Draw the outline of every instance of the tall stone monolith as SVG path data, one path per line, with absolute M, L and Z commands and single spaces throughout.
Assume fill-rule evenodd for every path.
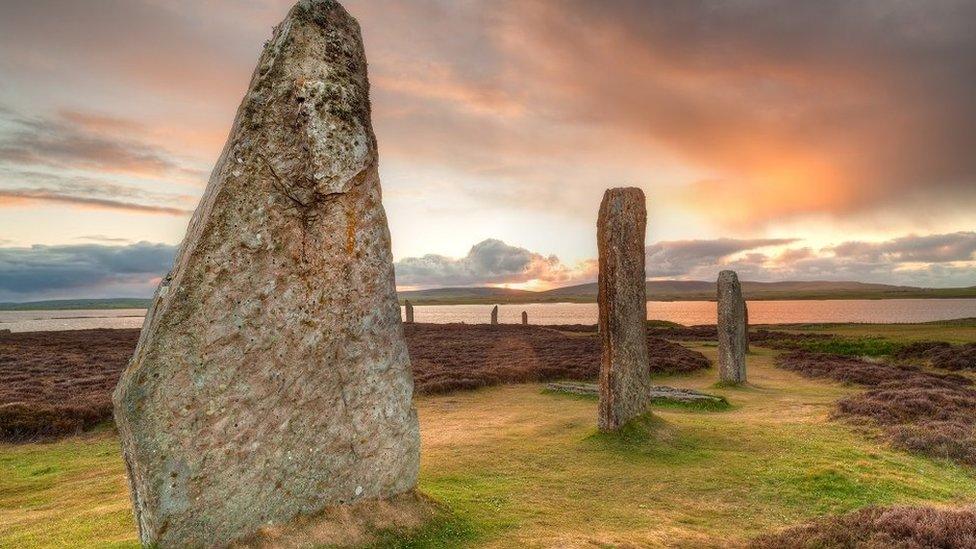
M 498 312 L 499 308 L 496 304 L 492 309 L 490 315 L 490 322 L 493 326 L 498 324 Z
M 223 546 L 270 524 L 277 524 L 339 504 L 391 496 L 415 488 L 419 459 L 419 435 L 409 358 L 399 317 L 388 227 L 381 199 L 376 142 L 371 123 L 367 67 L 358 23 L 335 0 L 302 0 L 295 5 L 266 44 L 223 151 L 168 277 L 159 287 L 145 321 L 135 354 L 114 392 L 115 412 L 141 542 L 158 547 Z
M 717 285 L 717 300 L 718 360 L 719 364 L 720 382 L 730 384 L 738 384 L 746 381 L 746 368 L 745 357 L 747 341 L 746 308 L 737 274 L 733 271 L 726 270 L 719 273 Z
M 615 188 L 606 191 L 600 208 L 598 224 L 599 274 L 598 278 L 599 328 L 602 345 L 600 380 L 599 427 L 602 431 L 613 431 L 637 416 L 648 412 L 650 401 L 650 373 L 646 331 L 645 251 L 646 208 L 644 193 L 638 188 Z
M 414 308 L 412 304 L 409 300 L 406 300 L 404 305 L 406 321 L 408 323 L 414 323 Z
M 523 311 L 521 314 L 521 318 L 523 326 L 524 325 L 528 325 L 528 315 L 527 311 Z

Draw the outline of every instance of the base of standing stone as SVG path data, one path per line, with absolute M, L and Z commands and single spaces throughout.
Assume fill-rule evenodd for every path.
M 666 386 L 651 386 L 650 391 L 651 402 L 671 402 L 687 404 L 696 403 L 722 405 L 727 404 L 726 398 L 689 389 L 685 389 Z M 576 382 L 553 382 L 546 385 L 546 390 L 556 392 L 589 396 L 599 397 L 599 385 L 594 383 Z
M 321 547 L 358 547 L 372 545 L 392 532 L 406 536 L 448 512 L 444 507 L 414 490 L 388 499 L 376 500 L 363 500 L 352 504 L 332 506 L 317 514 L 298 518 L 287 524 L 266 527 L 254 535 L 228 546 L 235 549 Z

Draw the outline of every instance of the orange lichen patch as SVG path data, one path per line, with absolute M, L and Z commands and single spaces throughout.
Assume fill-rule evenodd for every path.
M 355 249 L 356 239 L 355 235 L 357 227 L 357 218 L 355 210 L 353 209 L 354 205 L 350 202 L 347 202 L 346 213 L 346 253 L 351 255 Z

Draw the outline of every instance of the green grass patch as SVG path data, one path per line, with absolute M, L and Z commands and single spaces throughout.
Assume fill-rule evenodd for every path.
M 540 394 L 559 397 L 563 397 L 575 400 L 594 401 L 599 400 L 599 395 L 595 394 L 585 394 L 569 392 L 567 391 L 553 390 L 546 388 L 539 392 Z
M 733 406 L 723 396 L 720 400 L 703 400 L 686 402 L 663 398 L 658 398 L 652 399 L 652 406 L 659 409 L 682 410 L 696 412 L 718 412 L 730 410 Z
M 798 350 L 847 356 L 858 356 L 879 357 L 892 355 L 902 348 L 904 344 L 880 337 L 860 337 L 852 338 L 836 337 L 831 339 L 817 340 L 799 340 L 791 341 L 785 346 L 793 350 Z
M 445 509 L 430 519 L 421 527 L 405 533 L 390 530 L 377 532 L 376 536 L 377 540 L 366 547 L 372 549 L 431 549 L 454 548 L 477 539 L 479 534 L 473 521 Z

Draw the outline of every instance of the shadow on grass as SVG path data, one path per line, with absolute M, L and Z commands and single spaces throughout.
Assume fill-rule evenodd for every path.
M 648 413 L 632 420 L 614 432 L 596 432 L 586 437 L 582 442 L 584 449 L 618 456 L 629 461 L 639 457 L 663 464 L 684 464 L 696 462 L 706 458 L 711 454 L 700 441 L 679 430 L 674 426 L 652 413 Z

